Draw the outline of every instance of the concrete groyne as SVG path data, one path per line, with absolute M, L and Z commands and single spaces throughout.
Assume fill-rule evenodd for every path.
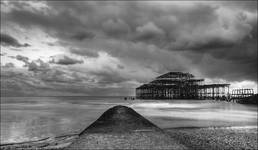
M 68 149 L 187 149 L 184 145 L 180 144 L 172 138 L 161 129 L 142 116 L 132 109 L 128 107 L 119 105 L 109 109 L 105 112 L 94 122 L 88 127 L 79 134 L 79 138 L 66 148 Z

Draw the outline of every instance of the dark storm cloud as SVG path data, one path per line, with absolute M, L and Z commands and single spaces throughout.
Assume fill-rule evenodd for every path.
M 119 37 L 126 36 L 131 30 L 129 25 L 121 19 L 111 19 L 104 21 L 102 24 L 103 29 L 106 34 L 112 37 Z
M 19 8 L 3 14 L 8 21 L 14 22 L 24 27 L 38 26 L 51 35 L 56 37 L 63 43 L 71 46 L 70 52 L 81 55 L 98 57 L 98 51 L 105 51 L 111 55 L 118 58 L 129 66 L 131 65 L 140 66 L 136 69 L 149 68 L 154 72 L 161 73 L 172 70 L 187 71 L 191 71 L 195 68 L 208 77 L 223 77 L 229 80 L 242 80 L 243 78 L 255 81 L 257 80 L 257 7 L 257 2 L 255 1 L 245 3 L 233 1 L 229 2 L 176 2 L 178 1 L 170 2 L 166 1 L 162 2 L 125 2 L 109 2 L 96 2 L 92 1 L 84 2 L 80 1 L 70 2 L 65 2 L 47 1 L 49 13 L 43 13 L 39 11 L 30 11 Z
M 7 68 L 14 68 L 16 66 L 12 63 L 7 63 L 2 67 Z
M 184 49 L 189 50 L 193 50 L 197 52 L 206 52 L 210 50 L 224 48 L 232 48 L 234 45 L 234 43 L 232 43 L 226 42 L 220 39 L 214 39 L 209 42 L 205 43 L 199 43 L 194 45 L 188 46 L 190 45 L 185 45 L 185 47 L 183 47 Z M 191 47 L 190 49 L 188 48 Z
M 33 27 L 39 26 L 50 34 L 51 32 L 51 35 L 57 36 L 57 35 L 61 37 L 70 39 L 71 38 L 80 39 L 80 40 L 85 38 L 89 36 L 91 37 L 94 35 L 86 35 L 84 30 L 85 28 L 79 20 L 71 15 L 69 12 L 64 11 L 57 14 L 48 14 L 44 14 L 40 12 L 33 12 L 26 10 L 16 10 L 16 9 L 9 13 L 1 12 L 1 15 L 6 16 L 4 17 L 8 19 L 6 21 L 11 20 L 18 23 L 23 26 L 28 28 Z
M 252 60 L 248 62 L 246 60 L 245 62 L 239 61 L 234 61 L 226 60 L 216 59 L 208 55 L 206 55 L 201 61 L 199 65 L 201 69 L 200 69 L 206 77 L 213 78 L 220 78 L 225 79 L 228 81 L 240 81 L 251 80 L 255 82 L 257 82 L 257 61 L 255 62 Z
M 28 47 L 31 46 L 27 43 L 21 44 L 18 40 L 11 36 L 7 34 L 1 33 L 0 32 L 1 40 L 1 45 L 7 46 L 20 47 Z
M 28 71 L 31 71 L 35 73 L 44 73 L 50 70 L 51 70 L 51 69 L 48 63 L 46 63 L 40 59 L 36 60 L 34 60 L 30 62 L 27 64 L 28 68 Z
M 69 57 L 65 55 L 58 55 L 54 56 L 51 56 L 52 60 L 49 62 L 51 63 L 63 65 L 67 65 L 82 64 L 83 62 L 83 60 L 77 60 L 79 59 Z
M 122 69 L 126 68 L 122 65 L 117 65 L 117 68 Z
M 136 41 L 141 41 L 149 43 L 154 43 L 152 42 L 158 43 L 156 42 L 161 42 L 161 40 L 166 40 L 164 36 L 165 36 L 165 32 L 160 28 L 155 25 L 154 23 L 150 22 L 146 23 L 146 24 L 142 26 L 138 26 L 136 29 L 136 34 L 134 38 L 133 37 L 133 41 L 138 42 Z
M 80 32 L 82 33 L 73 34 L 75 35 L 71 36 L 71 38 L 77 40 L 81 41 L 85 39 L 90 39 L 94 38 L 94 34 L 90 32 Z
M 93 74 L 96 75 L 99 79 L 99 83 L 102 84 L 109 84 L 116 83 L 120 83 L 124 81 L 125 81 L 129 80 L 127 78 L 120 75 L 114 75 L 117 73 L 113 72 L 114 73 L 110 72 L 103 71 L 101 72 L 97 72 Z
M 18 55 L 15 57 L 16 59 L 25 63 L 25 65 L 28 65 L 29 63 L 29 58 L 25 56 L 19 55 Z M 13 56 L 10 56 L 10 58 L 14 58 Z
M 98 57 L 99 55 L 97 51 L 95 51 L 83 48 L 71 48 L 70 51 L 71 52 L 75 54 L 84 56 L 93 57 Z
M 17 57 L 11 56 L 8 57 L 11 58 L 24 62 L 22 63 L 24 63 L 24 67 L 27 67 L 29 72 L 30 71 L 31 71 L 35 73 L 42 72 L 44 73 L 45 72 L 50 70 L 50 65 L 47 63 L 41 60 L 42 59 L 34 60 L 30 61 L 30 59 L 28 57 L 20 55 L 15 56 Z

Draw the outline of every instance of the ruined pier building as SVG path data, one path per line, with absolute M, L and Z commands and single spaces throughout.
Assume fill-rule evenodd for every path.
M 231 84 L 204 84 L 204 79 L 196 79 L 193 75 L 189 73 L 175 72 L 170 72 L 163 75 L 159 76 L 152 81 L 146 84 L 141 85 L 141 86 L 136 88 L 136 98 L 139 99 L 226 99 L 229 93 L 229 85 Z

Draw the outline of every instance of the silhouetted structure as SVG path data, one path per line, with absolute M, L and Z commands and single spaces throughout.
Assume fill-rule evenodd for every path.
M 229 85 L 231 84 L 209 84 L 203 85 L 204 79 L 196 79 L 193 75 L 189 73 L 175 72 L 170 72 L 163 75 L 159 76 L 153 81 L 149 82 L 151 83 L 141 85 L 140 87 L 136 88 L 136 98 L 141 99 L 226 99 L 228 95 L 229 91 Z
M 252 89 L 233 89 L 231 95 L 231 99 L 236 99 L 234 100 L 238 99 L 241 99 L 255 95 L 254 94 L 254 90 Z

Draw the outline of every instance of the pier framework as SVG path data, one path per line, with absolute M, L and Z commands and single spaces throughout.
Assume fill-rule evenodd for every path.
M 136 98 L 139 99 L 225 99 L 228 97 L 229 89 L 229 84 L 203 84 L 204 80 L 205 79 L 196 79 L 193 75 L 189 73 L 175 72 L 170 72 L 163 75 L 159 76 L 152 81 L 146 84 L 141 85 L 140 87 L 136 88 Z
M 233 89 L 231 95 L 231 99 L 235 100 L 240 99 L 241 99 L 255 95 L 254 94 L 254 90 L 252 89 Z

